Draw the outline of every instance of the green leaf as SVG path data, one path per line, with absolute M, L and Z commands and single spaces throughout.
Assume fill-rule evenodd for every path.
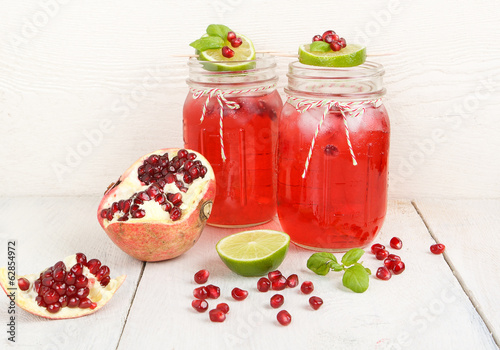
M 371 274 L 371 270 L 370 269 L 365 267 L 365 269 L 370 276 Z
M 224 45 L 224 39 L 223 41 L 220 37 L 214 36 L 206 36 L 208 37 L 203 37 L 194 41 L 194 42 L 190 43 L 190 47 L 191 46 L 200 52 L 205 51 L 211 49 L 215 49 L 222 48 Z
M 369 284 L 369 275 L 365 268 L 360 264 L 356 263 L 345 271 L 342 281 L 344 286 L 357 293 L 361 293 L 365 292 L 368 288 Z
M 313 51 L 320 52 L 327 52 L 331 50 L 330 46 L 331 45 L 323 41 L 315 41 L 310 44 L 310 51 L 315 52 Z
M 330 262 L 329 265 L 330 268 L 337 272 L 344 270 L 344 266 L 343 265 L 336 262 Z
M 336 258 L 332 253 L 322 252 L 320 253 L 315 253 L 311 255 L 307 262 L 307 267 L 314 272 L 319 275 L 327 275 L 330 270 L 330 265 L 338 265 Z
M 341 260 L 342 262 L 345 266 L 349 266 L 355 264 L 361 257 L 364 254 L 364 250 L 359 248 L 353 248 L 345 253 Z
M 227 34 L 231 31 L 231 29 L 224 25 L 220 24 L 212 24 L 207 27 L 206 31 L 209 36 L 216 36 L 221 38 L 224 40 L 228 39 L 227 38 Z

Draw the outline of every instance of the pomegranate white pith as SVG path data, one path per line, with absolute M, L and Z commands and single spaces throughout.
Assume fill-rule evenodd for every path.
M 215 176 L 209 163 L 201 154 L 191 150 L 179 149 L 161 149 L 142 157 L 133 164 L 105 194 L 98 208 L 98 219 L 101 225 L 113 242 L 125 252 L 135 258 L 145 261 L 158 261 L 170 259 L 180 255 L 192 247 L 198 239 L 210 214 L 212 203 L 215 196 Z
M 108 302 L 126 278 L 125 274 L 116 278 L 111 278 L 106 286 L 102 286 L 97 280 L 95 275 L 90 272 L 88 268 L 84 265 L 82 274 L 88 278 L 88 283 L 87 287 L 89 291 L 87 298 L 94 304 L 92 308 L 68 307 L 62 307 L 55 313 L 49 312 L 46 307 L 38 305 L 35 299 L 38 295 L 35 289 L 34 282 L 40 277 L 40 273 L 21 276 L 15 276 L 14 286 L 11 286 L 7 268 L 0 268 L 0 284 L 2 288 L 8 295 L 14 291 L 16 298 L 16 304 L 21 308 L 33 314 L 50 319 L 64 319 L 82 317 L 94 313 L 100 309 Z M 77 262 L 75 254 L 63 260 L 68 272 Z M 23 278 L 29 282 L 29 288 L 24 291 L 18 286 L 18 281 Z M 16 290 L 8 289 L 17 286 Z M 45 268 L 42 272 L 47 271 Z

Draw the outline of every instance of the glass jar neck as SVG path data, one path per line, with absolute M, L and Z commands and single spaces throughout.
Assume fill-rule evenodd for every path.
M 288 85 L 285 91 L 289 96 L 315 100 L 356 101 L 367 101 L 381 99 L 385 94 L 386 90 L 383 86 L 383 81 L 382 77 L 385 72 L 382 65 L 372 62 L 366 62 L 361 65 L 353 67 L 322 67 L 306 65 L 300 63 L 297 61 L 289 64 L 288 79 Z

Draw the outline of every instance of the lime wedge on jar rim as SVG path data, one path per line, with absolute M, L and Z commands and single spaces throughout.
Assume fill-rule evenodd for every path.
M 299 46 L 299 61 L 304 64 L 309 65 L 329 67 L 350 67 L 360 65 L 364 63 L 366 59 L 366 47 L 355 44 L 349 44 L 344 48 L 339 51 L 330 51 L 326 52 L 314 51 L 310 51 L 310 44 L 306 44 Z
M 240 34 L 235 34 L 242 39 L 242 44 L 236 48 L 232 47 L 229 41 L 225 40 L 225 45 L 232 49 L 235 53 L 232 58 L 227 58 L 222 55 L 222 51 L 220 48 L 216 49 L 210 49 L 200 52 L 198 52 L 200 61 L 210 61 L 210 64 L 205 64 L 205 68 L 209 70 L 222 71 L 238 71 L 251 69 L 255 67 L 255 62 L 253 61 L 256 57 L 255 49 L 251 41 L 246 37 Z
M 283 262 L 289 247 L 290 241 L 290 237 L 284 232 L 269 230 L 250 230 L 233 234 L 223 238 L 216 244 L 216 249 L 222 261 L 234 272 L 243 276 L 262 276 L 275 269 Z

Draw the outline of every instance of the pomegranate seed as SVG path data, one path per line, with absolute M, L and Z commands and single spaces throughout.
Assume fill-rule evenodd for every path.
M 55 290 L 51 289 L 50 289 L 44 294 L 43 295 L 43 301 L 48 305 L 52 304 L 58 301 L 60 296 L 59 295 Z
M 135 218 L 142 218 L 144 217 L 146 213 L 143 209 L 139 209 L 139 210 L 132 212 L 132 217 Z
M 75 284 L 74 284 L 76 288 L 80 288 L 87 287 L 88 283 L 88 279 L 86 276 L 82 275 L 76 277 Z
M 107 216 L 108 210 L 106 209 L 102 209 L 100 214 L 102 219 L 107 218 Z
M 246 299 L 248 295 L 248 292 L 239 288 L 234 288 L 231 293 L 232 297 L 236 300 L 240 301 Z
M 307 294 L 309 294 L 313 292 L 314 288 L 314 286 L 312 282 L 310 281 L 306 281 L 302 283 L 301 288 L 302 293 Z
M 88 261 L 87 266 L 91 273 L 95 275 L 101 266 L 101 264 L 100 260 L 96 259 L 92 259 Z
M 164 206 L 164 210 L 165 212 L 169 212 L 170 213 L 172 209 L 172 205 L 170 203 L 166 202 Z
M 430 251 L 434 254 L 438 255 L 443 253 L 445 249 L 445 245 L 443 244 L 435 244 L 430 246 Z
M 323 39 L 321 35 L 316 35 L 312 38 L 312 42 L 318 41 L 322 41 Z
M 380 267 L 377 269 L 376 276 L 377 278 L 383 280 L 389 280 L 392 276 L 391 272 L 389 270 L 386 266 L 382 266 L 384 267 Z
M 273 308 L 278 308 L 282 306 L 284 302 L 284 298 L 283 295 L 279 294 L 276 294 L 272 296 L 270 300 L 270 306 Z
M 61 304 L 58 302 L 56 302 L 52 304 L 47 306 L 47 311 L 51 313 L 57 313 L 61 308 Z
M 332 41 L 330 44 L 330 49 L 331 47 L 332 51 L 340 51 L 342 49 L 342 45 L 338 42 L 336 41 Z
M 51 288 L 46 286 L 41 285 L 43 286 L 40 287 L 40 290 L 39 295 L 43 295 L 42 296 L 48 292 L 50 289 L 51 291 Z
M 38 306 L 42 307 L 46 307 L 48 305 L 43 301 L 43 297 L 42 296 L 38 296 L 35 298 L 35 302 L 36 301 Z
M 226 314 L 228 313 L 230 309 L 227 303 L 222 303 L 218 304 L 216 308 L 220 310 Z
M 130 211 L 131 213 L 136 211 L 139 210 L 139 205 L 137 204 L 133 204 L 130 209 Z
M 286 288 L 287 284 L 287 279 L 283 276 L 278 277 L 280 278 L 274 279 L 271 283 L 271 288 L 274 290 L 282 290 Z
M 231 41 L 230 42 L 236 38 L 236 34 L 234 32 L 230 31 L 229 31 L 227 35 L 227 41 Z
M 201 313 L 206 311 L 208 308 L 208 303 L 204 300 L 197 299 L 193 300 L 191 304 L 193 308 L 197 311 Z
M 212 299 L 216 299 L 219 298 L 220 294 L 220 288 L 214 285 L 212 285 L 210 284 L 205 287 L 207 291 L 208 298 Z
M 209 277 L 209 271 L 205 269 L 203 269 L 195 273 L 194 277 L 194 281 L 199 284 L 203 284 L 207 282 Z
M 381 260 L 383 260 L 387 258 L 389 254 L 387 250 L 383 249 L 381 249 L 377 251 L 376 255 L 376 259 Z
M 198 178 L 200 176 L 200 172 L 198 167 L 196 166 L 191 166 L 188 171 L 191 176 L 193 180 Z
M 193 180 L 190 174 L 189 173 L 185 173 L 183 177 L 183 181 L 187 184 L 191 184 L 193 181 Z
M 182 194 L 180 193 L 172 194 L 174 193 L 168 193 L 167 195 L 167 199 L 175 206 L 182 204 Z M 181 186 L 182 188 L 182 184 L 181 182 Z
M 111 210 L 113 214 L 119 211 L 118 203 L 117 202 L 113 202 L 115 203 L 112 203 Z
M 390 271 L 392 268 L 392 267 L 396 262 L 401 261 L 401 258 L 398 256 L 394 254 L 389 254 L 387 258 L 384 260 L 384 264 Z
M 117 219 L 117 220 L 121 222 L 126 221 L 130 218 L 126 215 L 125 215 L 121 217 Z
M 385 249 L 385 246 L 378 243 L 371 245 L 371 252 L 374 254 L 376 254 L 378 250 Z
M 61 296 L 66 294 L 67 285 L 63 282 L 55 282 L 52 288 Z
M 78 289 L 76 293 L 77 297 L 79 297 L 82 301 L 82 299 L 87 297 L 88 296 L 90 292 L 88 287 L 86 287 Z
M 339 41 L 340 45 L 341 43 L 342 48 L 345 48 L 346 46 L 346 40 L 344 38 L 340 38 Z
M 68 299 L 67 295 L 64 295 L 60 296 L 60 297 L 58 301 L 61 305 L 61 307 L 66 307 L 68 303 Z
M 211 321 L 214 322 L 222 322 L 225 320 L 226 316 L 226 315 L 222 310 L 216 309 L 214 309 L 209 311 L 209 316 Z
M 165 180 L 167 184 L 175 182 L 176 179 L 174 174 L 173 173 L 169 173 L 165 176 Z
M 86 266 L 87 262 L 87 259 L 85 254 L 81 253 L 77 253 L 76 255 L 76 259 L 77 263 L 81 263 L 84 266 Z M 127 211 L 123 209 L 124 207 L 123 205 L 122 209 L 125 213 Z M 124 204 L 125 206 L 125 202 L 124 200 Z M 64 268 L 65 270 L 65 267 Z
M 30 282 L 25 278 L 19 278 L 18 281 L 18 285 L 21 290 L 24 291 L 28 290 L 30 286 Z
M 111 209 L 107 210 L 107 214 L 106 218 L 109 222 L 110 221 L 113 219 L 113 214 L 111 210 L 109 210 Z
M 66 295 L 69 297 L 76 295 L 77 289 L 78 288 L 74 285 L 69 285 L 71 286 L 68 286 L 66 291 Z
M 52 287 L 52 286 L 54 283 L 55 282 L 53 278 L 51 277 L 46 277 L 42 279 L 42 285 L 48 287 Z
M 224 46 L 222 49 L 222 55 L 227 58 L 232 58 L 234 55 L 235 54 L 234 51 L 227 46 Z
M 329 35 L 323 36 L 323 41 L 330 44 L 333 42 L 333 35 L 327 34 Z
M 339 42 L 340 37 L 336 34 L 332 34 L 333 41 L 337 42 L 338 40 Z
M 54 280 L 54 281 L 59 282 L 64 281 L 64 279 L 66 275 L 66 271 L 63 269 L 59 267 L 60 268 L 57 268 L 53 271 L 52 276 Z
M 34 283 L 34 286 L 36 293 L 39 293 L 41 285 L 41 280 L 37 279 Z
M 325 31 L 322 35 L 322 40 L 325 41 L 325 37 L 328 35 L 332 35 L 337 34 L 332 30 L 329 30 Z
M 100 267 L 99 271 L 95 274 L 97 281 L 100 281 L 105 277 L 110 275 L 110 270 L 108 266 L 104 265 Z
M 145 167 L 146 166 L 143 165 L 139 166 L 138 171 L 138 175 L 141 176 L 139 175 L 144 175 L 145 173 Z
M 393 237 L 390 241 L 390 245 L 393 249 L 397 249 L 398 250 L 402 248 L 402 243 L 401 239 L 397 237 Z
M 87 308 L 96 309 L 94 308 L 98 305 L 90 300 L 91 299 L 85 298 L 85 299 L 81 299 L 80 302 L 79 307 L 82 308 Z
M 147 201 L 151 200 L 151 198 L 148 194 L 148 193 L 144 191 L 137 193 L 137 198 L 143 201 Z
M 187 159 L 188 158 L 189 160 L 193 160 L 196 159 L 197 155 L 194 153 L 188 153 Z
M 174 207 L 170 212 L 170 219 L 173 221 L 179 220 L 181 216 L 181 211 L 178 207 Z
M 200 175 L 203 179 L 206 174 L 208 170 L 205 166 L 202 166 L 200 169 Z
M 232 47 L 236 48 L 240 46 L 241 46 L 242 42 L 242 39 L 238 37 L 238 38 L 233 39 L 235 40 L 230 41 Z
M 398 275 L 402 273 L 405 269 L 405 265 L 404 262 L 400 261 L 396 262 L 395 262 L 392 267 L 392 273 L 396 275 Z
M 326 156 L 337 156 L 339 153 L 339 151 L 337 147 L 333 145 L 330 144 L 325 147 L 324 152 Z
M 204 287 L 199 287 L 194 289 L 193 292 L 194 297 L 198 299 L 206 299 L 208 296 L 208 292 L 206 288 L 206 287 L 202 286 Z
M 160 204 L 160 205 L 165 203 L 166 201 L 166 196 L 163 194 L 159 194 L 155 197 L 155 201 Z
M 257 289 L 261 292 L 267 292 L 270 288 L 271 283 L 267 278 L 263 277 L 259 279 L 257 283 Z
M 277 315 L 277 319 L 280 324 L 284 326 L 286 326 L 290 324 L 291 322 L 291 315 L 285 310 L 281 310 Z
M 159 190 L 155 185 L 151 185 L 147 190 L 146 189 L 147 195 L 151 198 L 157 197 L 155 196 L 158 195 L 160 191 Z
M 68 271 L 68 272 L 65 277 L 64 282 L 68 285 L 72 285 L 74 284 L 76 280 L 76 276 L 72 271 Z
M 322 306 L 323 302 L 323 301 L 320 297 L 314 296 L 313 296 L 309 299 L 309 303 L 311 307 L 315 310 L 317 310 Z
M 286 279 L 286 283 L 287 287 L 292 288 L 296 287 L 298 285 L 299 281 L 298 276 L 296 274 L 292 274 Z
M 100 282 L 100 285 L 104 287 L 106 287 L 109 283 L 111 279 L 110 276 L 108 276 L 104 277 Z
M 183 159 L 187 158 L 188 154 L 188 151 L 184 149 L 180 149 L 177 154 L 177 156 L 179 159 Z
M 70 297 L 68 301 L 68 305 L 66 305 L 70 308 L 74 308 L 78 307 L 80 303 L 80 299 L 77 297 Z
M 283 275 L 282 274 L 279 270 L 274 270 L 276 271 L 272 271 L 268 273 L 268 278 L 271 282 L 275 279 L 279 278 Z
M 83 265 L 80 263 L 76 263 L 71 269 L 70 271 L 74 273 L 77 276 L 82 275 L 83 271 Z
M 155 154 L 154 154 L 150 156 L 149 157 L 145 162 L 146 162 L 152 165 L 156 165 L 159 161 L 159 156 Z

